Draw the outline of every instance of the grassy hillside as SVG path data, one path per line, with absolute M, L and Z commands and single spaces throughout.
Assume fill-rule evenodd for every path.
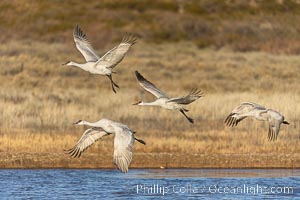
M 62 43 L 71 41 L 70 31 L 78 22 L 88 33 L 89 37 L 93 39 L 95 46 L 99 48 L 117 40 L 125 32 L 133 32 L 138 34 L 147 42 L 175 42 L 181 40 L 193 41 L 199 48 L 211 47 L 219 49 L 227 45 L 236 51 L 253 51 L 260 50 L 275 53 L 284 53 L 295 54 L 299 53 L 299 21 L 300 3 L 295 0 L 244 0 L 240 1 L 230 0 L 204 0 L 200 1 L 194 0 L 164 0 L 160 1 L 142 0 L 127 0 L 123 1 L 113 0 L 92 0 L 87 3 L 79 1 L 41 1 L 1 1 L 0 6 L 0 19 L 1 41 L 12 39 L 33 40 Z

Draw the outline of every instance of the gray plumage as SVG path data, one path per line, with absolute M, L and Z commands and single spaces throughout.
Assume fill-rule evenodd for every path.
M 274 141 L 277 139 L 279 132 L 281 123 L 285 124 L 289 124 L 288 122 L 284 120 L 284 116 L 278 112 L 274 110 L 270 109 L 268 109 L 258 104 L 250 102 L 245 102 L 233 109 L 233 110 L 226 118 L 224 123 L 228 126 L 237 126 L 239 122 L 248 117 L 252 117 L 258 120 L 262 121 L 266 121 L 269 123 L 268 140 L 270 141 Z
M 73 31 L 73 36 L 76 47 L 85 59 L 86 63 L 82 63 L 82 64 L 71 61 L 69 61 L 64 65 L 74 66 L 82 69 L 92 74 L 106 75 L 109 79 L 111 83 L 112 90 L 116 93 L 115 87 L 119 88 L 119 86 L 113 81 L 112 77 L 112 73 L 116 73 L 112 69 L 117 66 L 121 62 L 132 45 L 136 43 L 137 39 L 134 35 L 130 34 L 125 34 L 120 44 L 116 46 L 110 50 L 101 57 L 99 57 L 88 40 L 87 36 L 84 33 L 78 25 L 76 25 Z
M 88 40 L 87 36 L 85 35 L 78 25 L 76 25 L 73 32 L 73 36 L 75 44 L 77 48 L 83 56 L 85 58 L 86 62 L 95 62 L 99 60 L 99 56 L 98 56 Z
M 187 95 L 183 97 L 176 98 L 172 98 L 167 101 L 170 102 L 174 102 L 180 104 L 187 105 L 193 102 L 199 98 L 199 95 L 201 95 L 201 91 L 200 91 L 196 89 L 192 89 L 190 93 Z
M 195 121 L 193 119 L 187 116 L 185 112 L 188 112 L 188 110 L 184 108 L 184 105 L 188 105 L 203 96 L 200 90 L 194 89 L 187 95 L 182 97 L 174 98 L 170 98 L 166 95 L 167 94 L 156 87 L 156 86 L 145 78 L 137 71 L 135 71 L 135 74 L 138 82 L 140 86 L 144 88 L 147 91 L 152 94 L 157 98 L 155 101 L 151 102 L 144 102 L 140 101 L 132 105 L 149 106 L 159 106 L 166 109 L 173 110 L 179 110 L 187 119 L 191 124 Z
M 99 66 L 104 66 L 107 68 L 113 68 L 122 61 L 125 56 L 125 55 L 129 50 L 132 45 L 136 43 L 137 39 L 136 37 L 131 34 L 126 34 L 123 38 L 120 44 L 109 51 L 96 62 L 96 65 Z
M 111 135 L 108 133 L 102 130 L 101 128 L 94 127 L 86 130 L 78 141 L 74 147 L 66 151 L 66 153 L 71 154 L 69 155 L 75 158 L 79 158 L 84 151 L 93 144 L 97 141 L 101 139 L 105 136 Z
M 157 98 L 167 97 L 167 96 L 164 92 L 159 89 L 152 83 L 145 78 L 137 71 L 135 71 L 136 79 L 137 77 L 138 82 L 140 85 L 142 87 L 147 91 L 152 94 Z
M 132 160 L 132 156 L 133 148 L 135 140 L 145 145 L 146 144 L 143 140 L 139 139 L 134 136 L 134 132 L 127 126 L 123 124 L 106 119 L 102 119 L 97 122 L 93 123 L 81 120 L 78 121 L 74 124 L 81 125 L 85 125 L 92 126 L 92 128 L 87 129 L 83 134 L 74 147 L 66 151 L 67 154 L 70 154 L 70 156 L 76 158 L 80 157 L 83 152 L 94 143 L 104 137 L 114 133 L 115 134 L 114 143 L 114 163 L 120 171 L 124 173 L 128 172 L 128 168 Z

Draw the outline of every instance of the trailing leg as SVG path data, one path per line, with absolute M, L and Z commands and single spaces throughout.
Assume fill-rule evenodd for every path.
M 194 123 L 194 120 L 186 115 L 184 111 L 184 110 L 181 109 L 180 111 L 187 119 L 190 123 Z
M 111 82 L 111 86 L 113 91 L 116 93 L 116 91 L 114 87 L 114 86 L 118 88 L 120 87 L 115 83 L 113 82 L 112 77 L 111 75 L 107 75 L 107 76 Z

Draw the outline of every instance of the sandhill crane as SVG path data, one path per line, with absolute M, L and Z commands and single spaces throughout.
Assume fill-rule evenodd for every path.
M 183 97 L 175 98 L 169 98 L 165 93 L 160 90 L 153 84 L 149 81 L 144 78 L 138 71 L 134 71 L 138 82 L 144 89 L 152 94 L 157 98 L 155 101 L 151 102 L 144 102 L 140 101 L 132 105 L 149 106 L 159 106 L 166 109 L 173 110 L 178 110 L 187 118 L 189 122 L 193 123 L 194 121 L 193 119 L 187 116 L 185 112 L 187 112 L 190 110 L 185 109 L 184 106 L 193 102 L 203 96 L 200 90 L 194 89 L 187 95 Z
M 112 69 L 121 62 L 128 51 L 132 45 L 136 43 L 137 38 L 130 34 L 126 34 L 119 45 L 114 47 L 100 58 L 95 52 L 88 40 L 86 36 L 77 24 L 74 29 L 73 34 L 74 40 L 77 48 L 81 53 L 87 62 L 82 64 L 71 61 L 66 62 L 64 65 L 68 65 L 78 67 L 92 74 L 106 75 L 109 79 L 111 83 L 112 90 L 116 93 L 115 87 L 119 88 L 119 86 L 113 81 L 112 77 L 112 73 L 116 73 Z
M 237 126 L 238 123 L 247 117 L 252 117 L 258 120 L 263 121 L 268 121 L 269 125 L 268 138 L 269 141 L 274 141 L 276 140 L 279 133 L 281 123 L 285 124 L 289 124 L 290 123 L 284 120 L 284 116 L 278 112 L 271 109 L 268 109 L 262 106 L 255 103 L 249 102 L 245 102 L 240 104 L 240 105 L 233 109 L 233 111 L 229 114 L 224 123 L 229 126 Z
M 78 141 L 74 147 L 65 152 L 71 155 L 73 158 L 80 157 L 83 152 L 94 143 L 105 136 L 115 133 L 114 144 L 114 163 L 117 167 L 120 170 L 124 173 L 128 172 L 128 166 L 130 165 L 132 158 L 133 147 L 135 140 L 145 145 L 146 143 L 142 140 L 135 137 L 134 134 L 135 132 L 133 131 L 127 126 L 123 124 L 106 119 L 102 119 L 93 123 L 81 120 L 79 120 L 73 124 L 80 125 L 87 125 L 93 127 L 86 130 Z

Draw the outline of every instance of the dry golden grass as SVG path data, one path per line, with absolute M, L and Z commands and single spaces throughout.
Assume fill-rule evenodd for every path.
M 90 121 L 95 121 L 101 118 L 108 118 L 127 124 L 133 129 L 137 131 L 137 137 L 142 138 L 147 142 L 146 147 L 137 143 L 134 150 L 137 155 L 143 154 L 147 155 L 168 153 L 193 155 L 236 154 L 248 155 L 265 154 L 275 156 L 285 154 L 299 155 L 300 106 L 299 69 L 300 58 L 296 56 L 280 55 L 273 55 L 259 52 L 249 53 L 235 53 L 227 49 L 217 51 L 209 49 L 199 50 L 194 44 L 186 42 L 159 45 L 149 44 L 140 41 L 132 49 L 124 60 L 116 69 L 118 74 L 113 77 L 121 87 L 117 94 L 112 93 L 107 77 L 94 76 L 75 68 L 60 65 L 67 60 L 83 61 L 82 57 L 77 53 L 73 43 L 67 44 L 30 43 L 17 41 L 12 41 L 0 46 L 0 61 L 1 65 L 0 74 L 1 89 L 0 94 L 0 151 L 10 154 L 29 153 L 35 156 L 55 154 L 61 160 L 66 159 L 64 165 L 60 164 L 54 166 L 67 167 L 72 161 L 63 154 L 63 150 L 72 147 L 84 131 L 85 127 L 71 125 L 78 119 L 84 119 Z M 203 90 L 205 96 L 189 106 L 189 115 L 196 120 L 194 125 L 189 124 L 185 118 L 178 112 L 148 107 L 141 107 L 130 105 L 142 97 L 146 100 L 152 100 L 151 95 L 145 93 L 136 82 L 134 75 L 134 70 L 138 70 L 146 77 L 171 96 L 185 95 L 193 86 Z M 267 135 L 268 127 L 267 123 L 246 119 L 238 127 L 230 128 L 224 126 L 223 121 L 233 108 L 243 101 L 252 101 L 282 112 L 291 125 L 282 127 L 277 142 L 267 142 Z M 87 157 L 100 153 L 111 159 L 113 147 L 113 140 L 111 135 L 87 150 L 83 156 Z M 75 167 L 82 167 L 82 161 L 70 166 Z M 8 166 L 18 166 L 18 162 Z M 42 48 L 48 44 L 48 49 Z M 52 167 L 49 163 L 45 165 Z
M 88 104 L 93 102 L 87 101 L 85 106 L 77 105 L 68 105 L 60 107 L 44 99 L 44 107 L 37 111 L 34 105 L 29 105 L 25 103 L 21 106 L 17 107 L 8 103 L 4 103 L 3 112 L 1 121 L 8 123 L 2 124 L 1 135 L 1 151 L 18 152 L 60 152 L 64 149 L 70 148 L 77 140 L 85 129 L 82 127 L 70 124 L 78 119 L 84 119 L 92 121 L 105 117 L 126 123 L 132 128 L 137 131 L 137 137 L 143 138 L 147 143 L 147 147 L 137 144 L 134 151 L 140 152 L 151 153 L 167 152 L 172 153 L 178 152 L 211 153 L 272 153 L 276 152 L 281 153 L 299 153 L 299 119 L 300 107 L 296 103 L 300 101 L 299 97 L 289 93 L 290 99 L 287 97 L 281 99 L 280 94 L 276 94 L 266 97 L 257 96 L 249 93 L 236 93 L 226 96 L 226 94 L 211 94 L 206 96 L 191 106 L 190 115 L 195 118 L 195 125 L 190 125 L 180 113 L 153 108 L 136 107 L 129 104 L 133 98 L 123 92 L 119 92 L 119 98 L 113 98 L 114 94 L 107 94 L 105 99 L 95 104 L 96 109 Z M 271 143 L 267 141 L 267 135 L 268 127 L 267 123 L 258 122 L 248 119 L 235 128 L 228 128 L 223 125 L 223 120 L 233 107 L 240 102 L 245 100 L 249 100 L 262 103 L 280 111 L 285 114 L 286 118 L 291 124 L 290 126 L 282 126 L 278 141 Z M 112 152 L 112 137 L 108 137 L 87 152 Z M 291 111 L 289 105 L 297 105 Z M 110 110 L 114 105 L 113 111 L 111 114 Z
M 147 166 L 198 167 L 222 166 L 227 167 L 269 167 L 300 166 L 299 150 L 300 128 L 300 77 L 300 56 L 290 55 L 299 53 L 298 13 L 300 6 L 299 2 L 294 0 L 288 1 L 175 1 L 126 0 L 121 2 L 115 0 L 91 1 L 87 4 L 80 1 L 0 1 L 0 25 L 1 29 L 0 42 L 0 110 L 0 167 L 107 167 L 111 164 L 100 163 L 104 159 L 111 161 L 113 141 L 111 136 L 93 146 L 77 161 L 72 160 L 63 154 L 63 150 L 72 147 L 86 128 L 74 126 L 72 122 L 81 119 L 92 121 L 107 118 L 127 124 L 136 131 L 138 136 L 147 142 L 146 146 L 136 144 L 133 166 L 143 167 L 146 162 Z M 101 55 L 119 42 L 124 32 L 135 32 L 140 38 L 116 70 L 118 74 L 114 75 L 114 80 L 122 87 L 116 95 L 111 91 L 109 80 L 105 77 L 91 75 L 79 69 L 60 65 L 69 60 L 80 62 L 85 61 L 75 47 L 72 38 L 72 29 L 75 24 L 80 24 L 96 50 Z M 206 96 L 189 106 L 189 115 L 196 120 L 192 126 L 180 113 L 156 108 L 131 106 L 142 97 L 146 101 L 152 99 L 151 95 L 144 92 L 137 83 L 134 76 L 134 70 L 139 70 L 143 75 L 171 96 L 185 95 L 194 87 L 201 89 Z M 233 108 L 243 101 L 252 101 L 281 112 L 292 125 L 282 126 L 277 142 L 267 142 L 268 123 L 247 119 L 236 128 L 224 127 L 223 121 Z M 233 155 L 245 156 L 237 158 Z
M 71 123 L 79 119 L 95 121 L 101 118 L 108 118 L 127 124 L 136 131 L 138 136 L 147 142 L 147 146 L 136 144 L 135 149 L 136 153 L 211 154 L 299 154 L 300 96 L 300 56 L 274 55 L 265 52 L 295 54 L 299 53 L 298 12 L 300 5 L 297 1 L 286 1 L 282 2 L 260 1 L 250 3 L 246 1 L 176 1 L 169 0 L 157 1 L 141 0 L 143 1 L 128 0 L 120 2 L 106 0 L 104 1 L 92 1 L 88 4 L 78 2 L 18 1 L 4 1 L 0 3 L 1 44 L 0 49 L 0 110 L 0 151 L 7 153 L 57 153 L 61 158 L 65 158 L 61 152 L 73 145 L 84 131 L 84 127 L 75 127 Z M 117 68 L 118 74 L 113 77 L 121 87 L 117 94 L 113 94 L 107 78 L 88 74 L 82 70 L 60 65 L 69 60 L 84 61 L 72 42 L 72 28 L 77 22 L 81 25 L 95 48 L 102 54 L 118 42 L 125 31 L 137 33 L 141 38 Z M 195 125 L 190 125 L 181 114 L 156 108 L 137 107 L 130 105 L 141 98 L 151 100 L 151 95 L 146 94 L 137 84 L 134 75 L 136 69 L 171 96 L 184 95 L 195 87 L 204 91 L 205 96 L 191 105 L 189 115 L 195 119 Z M 248 119 L 235 128 L 224 127 L 223 120 L 234 107 L 244 101 L 253 101 L 283 113 L 291 126 L 282 126 L 278 140 L 272 143 L 267 141 L 268 124 Z M 87 150 L 86 156 L 100 152 L 111 156 L 113 141 L 111 136 Z

